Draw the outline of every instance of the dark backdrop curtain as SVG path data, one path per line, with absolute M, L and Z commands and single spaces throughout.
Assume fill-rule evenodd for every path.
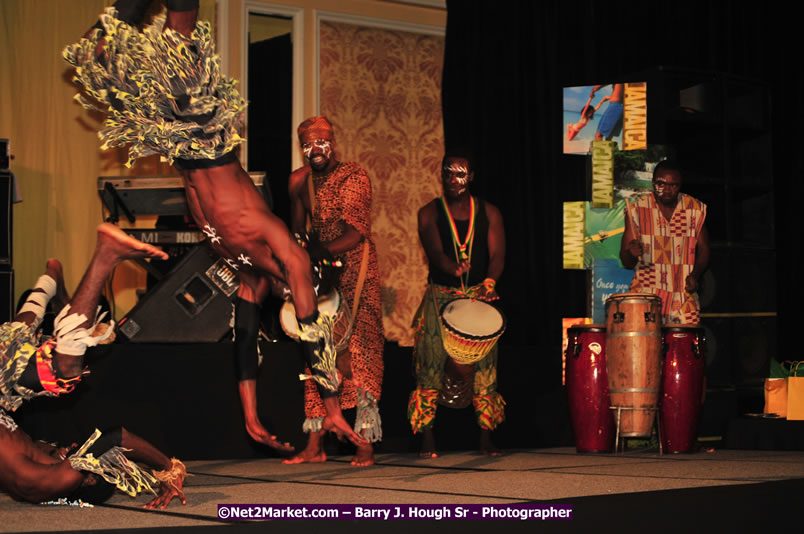
M 448 147 L 466 147 L 475 152 L 477 175 L 474 191 L 500 207 L 505 220 L 508 251 L 500 291 L 510 325 L 505 343 L 534 346 L 536 358 L 555 356 L 561 316 L 584 316 L 586 287 L 583 273 L 562 270 L 562 201 L 588 199 L 583 181 L 584 163 L 576 169 L 561 160 L 562 86 L 609 82 L 660 65 L 699 69 L 743 76 L 769 83 L 773 106 L 772 129 L 776 236 L 780 357 L 799 359 L 789 333 L 798 319 L 802 300 L 802 288 L 797 279 L 802 238 L 798 230 L 803 174 L 799 151 L 802 144 L 802 78 L 798 21 L 774 3 L 745 4 L 701 1 L 647 2 L 601 2 L 593 0 L 495 1 L 449 0 L 443 87 L 445 140 Z M 523 364 L 536 373 L 538 366 Z

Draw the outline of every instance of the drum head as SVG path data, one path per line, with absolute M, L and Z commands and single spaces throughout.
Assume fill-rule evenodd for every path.
M 340 293 L 337 289 L 333 288 L 330 292 L 318 298 L 318 311 L 332 316 L 336 316 L 341 306 L 341 297 Z
M 574 325 L 568 328 L 568 333 L 573 331 L 592 332 L 606 333 L 606 324 L 582 324 L 580 325 Z
M 501 312 L 491 305 L 482 301 L 465 298 L 459 298 L 446 303 L 442 308 L 441 314 L 444 325 L 451 330 L 466 337 L 476 339 L 483 339 L 493 337 L 505 329 L 505 319 Z
M 296 316 L 295 305 L 290 301 L 286 301 L 282 306 L 279 313 L 279 321 L 283 331 L 291 338 L 295 340 L 299 339 L 298 331 L 299 327 Z M 340 310 L 342 299 L 339 291 L 335 287 L 326 294 L 319 297 L 317 307 L 319 312 L 332 316 L 336 316 Z
M 665 332 L 677 332 L 694 333 L 698 333 L 703 334 L 704 330 L 705 329 L 698 325 L 686 324 L 672 324 L 663 326 L 662 329 Z
M 299 327 L 296 317 L 295 306 L 291 301 L 286 301 L 282 306 L 279 313 L 279 318 L 280 326 L 287 336 L 295 340 L 299 340 L 299 333 L 298 335 Z
M 632 293 L 628 293 L 612 294 L 606 301 L 606 305 L 610 302 L 619 301 L 656 301 L 661 302 L 661 298 L 657 295 L 652 293 L 640 293 L 634 292 Z

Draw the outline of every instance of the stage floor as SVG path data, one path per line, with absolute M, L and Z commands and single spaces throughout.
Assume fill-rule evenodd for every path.
M 804 491 L 804 452 L 719 450 L 689 454 L 659 456 L 656 450 L 629 451 L 623 454 L 577 454 L 573 447 L 508 451 L 500 458 L 488 458 L 473 452 L 449 452 L 434 460 L 424 460 L 413 454 L 379 454 L 375 467 L 357 468 L 349 466 L 349 456 L 332 457 L 324 464 L 282 465 L 280 459 L 199 461 L 187 462 L 191 476 L 186 483 L 187 506 L 174 501 L 165 512 L 142 510 L 147 498 L 132 499 L 118 492 L 107 504 L 90 509 L 23 504 L 0 494 L 0 532 L 21 532 L 150 529 L 161 527 L 223 527 L 227 524 L 217 519 L 217 504 L 487 504 L 549 502 L 573 504 L 574 521 L 543 522 L 564 531 L 590 527 L 601 522 L 609 526 L 619 522 L 615 511 L 625 508 L 630 526 L 638 527 L 640 515 L 652 516 L 652 532 L 690 521 L 699 526 L 709 521 L 718 526 L 748 527 L 756 517 L 765 526 L 801 508 L 797 501 Z M 378 528 L 379 522 L 346 520 L 326 523 L 339 527 Z M 283 530 L 301 528 L 303 521 L 281 520 Z M 406 522 L 408 529 L 429 528 L 426 521 Z M 226 527 L 229 532 L 247 527 L 244 523 Z M 264 523 L 248 523 L 252 528 L 268 528 Z

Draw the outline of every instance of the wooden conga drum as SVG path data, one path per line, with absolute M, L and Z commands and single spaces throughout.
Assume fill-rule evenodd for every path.
M 704 329 L 694 325 L 671 325 L 663 328 L 664 354 L 661 403 L 661 434 L 664 450 L 675 453 L 693 451 L 702 404 L 705 372 L 704 343 Z
M 606 330 L 604 325 L 576 325 L 568 328 L 568 343 L 566 357 L 566 385 L 571 419 L 575 438 L 577 452 L 608 452 L 613 448 L 614 438 L 614 417 L 610 409 L 608 376 L 606 366 Z
M 613 295 L 606 300 L 606 358 L 611 406 L 620 408 L 619 436 L 624 437 L 649 437 L 658 405 L 661 376 L 661 298 L 651 293 L 625 293 Z

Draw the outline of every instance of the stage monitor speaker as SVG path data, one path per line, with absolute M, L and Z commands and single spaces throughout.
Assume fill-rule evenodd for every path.
M 126 341 L 140 343 L 172 343 L 219 342 L 230 330 L 229 324 L 232 312 L 232 301 L 239 284 L 235 271 L 222 259 L 213 254 L 204 244 L 195 247 L 150 291 L 142 297 L 138 303 L 119 323 L 118 331 Z
M 0 138 L 0 170 L 8 170 L 11 156 L 10 153 L 10 149 L 9 140 L 6 138 Z
M 2 224 L 2 228 L 0 228 L 0 265 L 10 266 L 12 263 L 12 227 L 13 219 L 12 215 L 13 187 L 13 177 L 11 173 L 6 171 L 0 171 L 0 224 Z
M 15 315 L 14 304 L 14 274 L 13 270 L 0 270 L 0 324 L 11 321 Z

